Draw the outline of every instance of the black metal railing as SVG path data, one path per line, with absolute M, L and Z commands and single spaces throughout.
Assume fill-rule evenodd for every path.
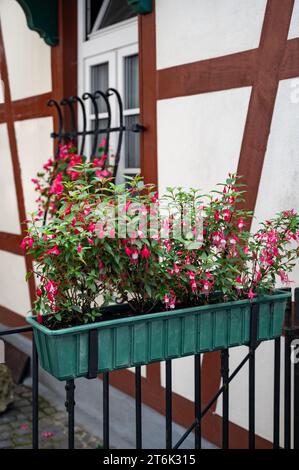
M 249 386 L 248 403 L 249 416 L 248 427 L 248 449 L 255 449 L 255 433 L 256 403 L 259 398 L 255 392 L 255 365 L 256 360 L 255 354 L 262 341 L 257 341 L 257 330 L 259 318 L 259 311 L 258 304 L 253 304 L 251 314 L 251 321 L 250 342 L 248 346 L 248 352 L 236 368 L 230 374 L 229 361 L 229 349 L 221 349 L 221 370 L 222 384 L 217 392 L 203 408 L 201 402 L 201 354 L 195 354 L 194 359 L 194 421 L 177 442 L 173 444 L 172 428 L 173 424 L 172 415 L 173 411 L 172 394 L 172 360 L 165 361 L 165 449 L 179 449 L 190 434 L 194 431 L 194 449 L 201 449 L 202 441 L 202 420 L 222 394 L 222 448 L 226 449 L 230 447 L 229 418 L 229 385 L 248 362 L 248 382 Z M 291 302 L 287 305 L 284 330 L 285 344 L 284 377 L 281 376 L 281 337 L 272 340 L 274 348 L 274 374 L 273 395 L 274 399 L 273 416 L 273 449 L 281 448 L 280 443 L 281 380 L 283 380 L 284 408 L 284 426 L 283 447 L 287 449 L 299 447 L 299 353 L 297 363 L 294 346 L 299 346 L 292 341 L 299 340 L 299 288 L 296 288 L 293 312 Z M 34 337 L 32 337 L 32 448 L 37 449 L 39 445 L 38 438 L 38 360 Z M 142 449 L 142 429 L 145 424 L 142 419 L 142 392 L 141 365 L 135 368 L 135 411 L 136 449 Z M 72 450 L 75 446 L 75 379 L 66 381 L 66 398 L 65 405 L 68 416 L 68 447 Z M 103 427 L 102 432 L 104 449 L 109 449 L 110 445 L 109 432 L 110 427 L 109 400 L 110 389 L 109 382 L 109 372 L 104 372 L 102 376 L 103 384 Z M 32 327 L 22 327 L 0 331 L 0 338 L 32 331 Z M 293 440 L 291 440 L 291 430 L 293 426 Z M 290 414 L 293 406 L 293 415 Z M 290 398 L 293 397 L 293 405 Z

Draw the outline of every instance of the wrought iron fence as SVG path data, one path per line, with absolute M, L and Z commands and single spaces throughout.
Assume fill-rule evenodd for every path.
M 256 375 L 255 370 L 256 361 L 255 354 L 262 341 L 257 341 L 257 329 L 259 318 L 259 310 L 258 305 L 254 304 L 251 311 L 251 322 L 250 341 L 247 354 L 235 369 L 230 374 L 229 357 L 229 349 L 221 349 L 221 367 L 222 385 L 217 392 L 203 408 L 201 401 L 201 354 L 195 354 L 194 359 L 194 421 L 177 442 L 173 444 L 172 433 L 172 414 L 173 410 L 172 395 L 172 360 L 165 361 L 165 449 L 179 449 L 188 436 L 194 431 L 194 449 L 201 449 L 202 441 L 202 420 L 217 400 L 222 394 L 222 448 L 227 450 L 230 446 L 229 419 L 229 385 L 245 365 L 249 363 L 248 374 L 248 390 L 249 394 L 248 403 L 249 418 L 248 423 L 248 449 L 255 449 L 255 433 L 256 403 L 259 397 L 256 393 L 255 386 Z M 299 339 L 299 288 L 295 288 L 295 301 L 293 305 L 289 302 L 286 310 L 284 330 L 285 343 L 284 348 L 284 377 L 281 373 L 281 337 L 272 340 L 274 346 L 273 423 L 273 449 L 280 448 L 281 379 L 283 380 L 284 410 L 284 425 L 283 448 L 288 449 L 292 448 L 299 449 L 299 353 L 297 362 L 293 341 Z M 33 336 L 32 339 L 32 448 L 37 450 L 39 446 L 38 431 L 38 372 L 39 368 L 37 352 Z M 142 421 L 142 393 L 141 366 L 136 366 L 135 371 L 135 413 L 136 449 L 142 449 L 142 428 L 147 425 Z M 75 380 L 67 380 L 65 385 L 66 395 L 65 405 L 68 416 L 68 448 L 73 450 L 75 441 Z M 103 449 L 109 449 L 110 445 L 109 430 L 110 426 L 109 411 L 109 372 L 104 372 L 102 376 L 103 382 Z M 22 327 L 0 331 L 0 337 L 23 333 L 32 332 L 32 327 Z M 293 427 L 293 439 L 291 439 L 291 431 Z M 293 403 L 290 401 L 293 395 Z

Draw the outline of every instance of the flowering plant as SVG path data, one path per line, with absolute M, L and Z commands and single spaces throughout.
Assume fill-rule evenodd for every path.
M 216 301 L 217 298 L 223 301 L 236 300 L 246 298 L 252 299 L 257 295 L 271 292 L 274 288 L 278 277 L 286 285 L 290 284 L 288 273 L 295 267 L 295 262 L 299 255 L 298 243 L 299 239 L 299 217 L 293 210 L 280 213 L 275 218 L 265 221 L 254 235 L 249 230 L 252 217 L 251 213 L 240 208 L 245 192 L 236 175 L 230 175 L 225 184 L 220 184 L 222 191 L 212 191 L 210 195 L 200 196 L 194 191 L 185 192 L 181 189 L 169 189 L 167 197 L 171 199 L 176 205 L 183 207 L 182 202 L 192 195 L 193 200 L 197 199 L 197 206 L 202 212 L 203 227 L 201 233 L 197 233 L 193 227 L 194 238 L 202 239 L 201 245 L 192 250 L 192 246 L 177 238 L 167 240 L 167 271 L 169 275 L 164 284 L 164 300 L 166 308 L 174 308 L 176 304 L 194 305 Z
M 34 272 L 40 282 L 34 309 L 38 320 L 53 328 L 94 321 L 101 313 L 101 307 L 111 301 L 125 301 L 130 304 L 132 313 L 144 313 L 154 310 L 173 309 L 177 307 L 200 305 L 205 303 L 246 298 L 253 299 L 256 295 L 272 292 L 278 276 L 287 285 L 290 281 L 288 276 L 298 256 L 299 218 L 293 210 L 280 213 L 274 218 L 263 223 L 254 235 L 249 230 L 252 214 L 240 208 L 245 192 L 236 175 L 230 175 L 225 183 L 208 195 L 201 195 L 196 189 L 169 188 L 165 196 L 159 197 L 154 186 L 145 184 L 140 177 L 130 179 L 126 184 L 116 185 L 110 176 L 109 170 L 101 164 L 107 160 L 102 146 L 100 146 L 100 161 L 86 163 L 83 158 L 78 156 L 74 148 L 63 146 L 59 157 L 54 180 L 52 175 L 36 188 L 40 191 L 39 213 L 32 216 L 23 247 L 35 259 Z M 44 226 L 40 224 L 40 218 L 49 206 L 52 215 Z M 53 196 L 53 201 L 48 199 L 49 193 Z
M 80 165 L 86 163 L 86 156 L 78 155 L 76 146 L 71 142 L 64 145 L 60 145 L 57 158 L 53 159 L 49 158 L 43 167 L 43 171 L 37 174 L 37 178 L 33 178 L 32 181 L 35 185 L 35 189 L 38 194 L 36 201 L 38 205 L 38 216 L 41 217 L 45 214 L 53 215 L 60 206 L 60 201 L 64 199 L 65 183 L 69 181 L 76 181 L 80 176 Z M 91 172 L 85 176 L 87 177 L 96 175 L 100 180 L 112 178 L 113 165 L 109 164 L 111 160 L 108 155 L 107 143 L 104 137 L 98 146 L 98 155 L 92 160 L 92 167 L 95 173 Z

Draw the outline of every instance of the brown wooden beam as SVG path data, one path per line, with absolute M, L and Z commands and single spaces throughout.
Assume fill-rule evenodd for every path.
M 250 86 L 253 82 L 257 73 L 258 53 L 258 49 L 247 51 L 220 57 L 196 62 L 159 70 L 157 71 L 158 89 L 158 99 L 164 99 L 203 93 L 241 87 Z
M 22 239 L 22 235 L 13 234 L 4 232 L 0 232 L 0 250 L 2 250 L 10 252 L 19 255 L 23 255 L 23 252 L 20 245 L 21 245 Z
M 287 38 L 294 4 L 294 0 L 286 0 L 282 3 L 281 0 L 268 0 L 259 48 L 258 71 L 255 79 L 253 85 L 245 127 L 237 173 L 242 176 L 247 186 L 246 202 L 242 205 L 248 210 L 254 211 L 269 136 L 275 102 L 279 81 L 279 74 L 284 57 L 287 44 Z

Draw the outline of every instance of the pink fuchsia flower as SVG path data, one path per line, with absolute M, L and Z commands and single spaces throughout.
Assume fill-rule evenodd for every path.
M 175 263 L 174 263 L 173 267 L 173 271 L 175 274 L 179 274 L 180 273 L 180 269 L 178 265 Z
M 48 159 L 48 161 L 43 165 L 43 169 L 47 171 L 49 171 L 52 166 L 53 166 L 54 162 L 52 159 Z
M 107 155 L 104 155 L 100 158 L 95 158 L 93 161 L 93 167 L 98 167 L 102 168 L 104 166 L 105 162 L 107 159 Z
M 45 286 L 45 290 L 49 293 L 49 292 L 52 293 L 57 293 L 57 287 L 55 283 L 53 281 L 49 280 Z
M 217 210 L 215 210 L 214 217 L 215 222 L 218 223 L 219 219 L 219 211 Z
M 41 297 L 42 296 L 42 292 L 40 288 L 39 287 L 36 289 L 36 293 L 38 297 Z
M 46 253 L 48 256 L 48 254 L 57 256 L 60 255 L 61 252 L 60 251 L 57 245 L 47 251 Z
M 147 259 L 151 256 L 151 252 L 150 251 L 147 247 L 148 246 L 144 246 L 140 253 L 142 258 Z
M 106 146 L 107 142 L 106 138 L 104 137 L 103 137 L 100 142 L 99 145 L 99 149 L 101 149 Z
M 166 249 L 167 253 L 169 253 L 172 247 L 172 242 L 169 240 L 164 240 L 164 242 L 163 242 Z
M 64 145 L 60 145 L 59 148 L 59 153 L 58 158 L 63 160 L 69 157 L 70 153 L 70 149 L 75 146 L 74 145 L 74 144 L 70 142 L 70 143 Z
M 224 221 L 229 222 L 231 218 L 232 214 L 230 210 L 228 209 L 224 209 L 223 211 L 223 215 Z
M 72 203 L 68 204 L 68 205 L 64 212 L 64 215 L 66 215 L 70 214 L 72 207 Z
M 126 245 L 124 249 L 125 252 L 128 257 L 131 257 L 132 253 L 132 250 Z
M 250 251 L 248 246 L 245 246 L 243 250 L 244 254 L 247 254 L 245 255 L 249 254 L 249 250 Z
M 194 278 L 191 282 L 191 289 L 193 293 L 197 291 L 197 285 L 195 280 Z
M 290 286 L 291 282 L 291 280 L 290 280 L 288 275 L 287 274 L 287 273 L 282 270 L 280 270 L 280 278 L 283 284 L 287 285 L 285 286 Z
M 235 278 L 236 288 L 238 289 L 242 289 L 244 284 L 244 280 L 242 279 L 240 275 Z
M 156 203 L 158 199 L 159 196 L 157 191 L 154 195 L 150 196 L 151 201 L 154 203 Z
M 135 262 L 138 260 L 139 254 L 137 249 L 134 249 L 131 255 L 131 259 Z
M 257 294 L 252 291 L 252 290 L 251 288 L 247 294 L 247 296 L 251 301 Z
M 175 293 L 171 291 L 169 294 L 165 294 L 163 299 L 166 309 L 173 309 L 175 308 L 176 298 L 174 294 Z
M 231 245 L 235 245 L 239 240 L 236 236 L 232 236 L 229 240 L 229 241 Z
M 96 224 L 94 223 L 90 223 L 87 230 L 89 232 L 94 232 L 96 228 Z
M 77 252 L 80 253 L 82 252 L 82 248 L 81 244 L 78 244 L 77 248 Z
M 55 179 L 54 180 L 50 188 L 50 189 L 49 193 L 59 195 L 63 193 L 64 189 L 64 187 L 62 183 L 62 173 L 59 173 Z
M 73 169 L 75 166 L 82 163 L 82 157 L 79 155 L 72 155 L 67 170 L 66 169 L 68 175 L 70 175 L 72 180 L 73 180 L 77 179 L 80 175 L 80 172 L 76 170 Z
M 245 224 L 243 219 L 242 218 L 238 221 L 237 226 L 238 230 L 239 230 L 241 231 L 244 227 Z
M 24 251 L 27 248 L 32 248 L 33 246 L 34 240 L 30 237 L 26 237 L 22 240 L 21 245 L 21 247 Z
M 22 423 L 19 427 L 20 430 L 28 430 L 29 429 L 29 425 L 26 423 Z
M 42 433 L 42 437 L 48 439 L 53 437 L 54 435 L 54 433 L 49 431 L 43 431 Z
M 132 203 L 132 202 L 130 199 L 129 202 L 128 200 L 122 210 L 122 212 L 126 213 L 127 212 L 129 208 Z
M 94 243 L 92 239 L 88 237 L 87 240 L 89 244 L 90 245 L 94 245 Z
M 111 171 L 110 171 L 106 169 L 102 170 L 100 173 L 101 177 L 106 178 L 108 178 L 112 176 L 112 175 Z

